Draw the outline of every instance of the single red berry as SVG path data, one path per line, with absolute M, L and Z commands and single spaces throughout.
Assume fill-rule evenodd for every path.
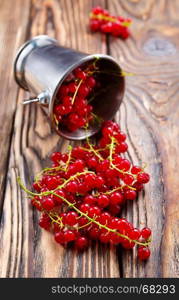
M 57 188 L 59 184 L 59 183 L 58 179 L 54 176 L 45 176 L 43 179 L 43 181 L 48 189 L 51 190 L 53 190 Z
M 91 195 L 89 194 L 90 195 L 86 195 L 84 199 L 84 203 L 86 203 L 90 205 L 91 205 L 95 204 L 97 199 Z
M 73 157 L 77 159 L 84 159 L 86 152 L 79 146 L 77 146 L 73 148 L 72 151 L 72 155 L 71 153 L 72 157 Z
M 91 76 L 87 78 L 86 83 L 88 87 L 94 88 L 95 84 L 96 86 L 96 81 L 94 77 Z
M 98 31 L 100 28 L 100 22 L 98 20 L 92 19 L 91 18 L 89 26 L 91 31 L 94 32 Z
M 75 83 L 73 82 L 71 82 L 68 87 L 69 87 L 69 92 L 72 94 L 74 94 L 76 90 L 77 87 Z
M 122 161 L 117 164 L 119 165 L 117 165 L 119 169 L 125 171 L 125 172 L 129 170 L 130 168 L 130 162 L 126 159 L 122 159 L 124 160 L 120 160 Z
M 85 195 L 89 189 L 89 186 L 87 185 L 83 182 L 84 183 L 79 183 L 78 186 L 78 193 L 82 195 Z
M 46 230 L 50 230 L 51 224 L 49 216 L 45 214 L 43 214 L 40 219 L 39 222 L 39 226 L 44 229 Z
M 97 170 L 97 171 L 101 172 L 105 172 L 107 169 L 108 171 L 108 169 L 110 165 L 110 164 L 109 160 L 105 159 L 107 160 L 103 160 L 102 162 L 98 163 Z
M 139 174 L 137 173 L 141 172 L 141 168 L 137 166 L 133 166 L 131 169 L 131 173 L 134 174 Z
M 101 32 L 106 33 L 111 33 L 112 25 L 112 23 L 111 22 L 107 22 L 107 23 L 102 25 L 101 28 Z
M 69 181 L 65 187 L 65 190 L 68 192 L 75 194 L 78 190 L 78 184 L 74 181 L 70 181 L 70 183 Z
M 149 174 L 145 173 L 141 173 L 137 175 L 137 181 L 140 183 L 144 184 L 149 182 L 150 178 Z
M 78 220 L 78 214 L 76 212 L 72 211 L 68 212 L 65 219 L 65 223 L 70 226 L 75 226 L 73 225 L 77 224 Z
M 87 248 L 88 244 L 88 239 L 86 237 L 82 236 L 80 238 L 79 236 L 76 240 L 75 245 L 78 250 L 85 250 L 83 249 Z
M 90 187 L 94 187 L 95 184 L 95 180 L 96 178 L 94 174 L 88 174 L 86 175 L 85 175 L 84 179 L 84 183 L 88 186 Z
M 126 191 L 125 190 L 124 196 L 126 200 L 135 200 L 137 195 L 136 191 L 130 189 Z
M 38 192 L 42 191 L 41 190 L 41 186 L 40 182 L 34 182 L 33 184 L 33 188 Z
M 104 180 L 101 176 L 97 176 L 95 180 L 95 187 L 98 188 L 102 187 L 104 184 Z
M 84 83 L 82 83 L 79 88 L 78 91 L 78 95 L 84 97 L 84 98 L 87 97 L 88 93 L 89 95 L 89 91 L 90 91 L 88 86 Z
M 121 206 L 117 204 L 112 204 L 109 206 L 109 210 L 111 214 L 115 216 L 119 214 L 121 211 Z
M 78 114 L 74 113 L 72 113 L 69 115 L 69 119 L 70 123 L 74 124 L 74 125 L 78 123 L 79 122 L 79 118 Z
M 121 29 L 120 36 L 122 39 L 126 39 L 130 36 L 130 32 L 128 28 L 123 26 Z
M 60 232 L 56 232 L 54 236 L 55 241 L 60 244 L 64 244 L 65 242 L 64 232 L 62 231 L 58 231 Z
M 117 204 L 121 204 L 123 201 L 123 195 L 119 192 L 114 192 L 110 194 L 110 204 L 114 204 L 113 205 Z
M 113 157 L 113 162 L 115 165 L 119 165 L 123 160 L 121 156 L 117 154 L 114 154 Z
M 92 9 L 92 13 L 96 15 L 101 14 L 103 13 L 103 9 L 99 6 L 96 7 Z
M 151 235 L 151 229 L 147 227 L 146 227 L 141 230 L 141 234 L 144 239 L 148 239 Z
M 66 218 L 67 213 L 64 212 L 60 214 L 60 218 L 61 218 L 63 224 L 65 224 Z
M 110 220 L 108 227 L 109 225 L 109 228 L 115 229 L 119 228 L 118 227 L 119 218 L 115 217 L 116 218 L 112 218 L 111 221 Z
M 65 163 L 66 163 L 68 159 L 68 156 L 65 152 L 63 155 L 62 153 L 61 160 Z
M 86 204 L 81 204 L 80 209 L 83 213 L 88 213 L 90 208 L 90 205 L 85 203 Z
M 120 153 L 123 153 L 127 151 L 128 147 L 128 146 L 125 142 L 121 142 L 120 144 L 116 146 L 116 151 Z
M 78 221 L 79 227 L 86 225 L 89 221 L 88 220 L 86 217 L 83 216 L 79 218 Z M 85 227 L 86 229 L 86 226 Z
M 108 243 L 110 240 L 110 234 L 108 233 L 101 233 L 99 237 L 99 240 L 103 243 Z
M 143 260 L 147 260 L 150 256 L 150 249 L 149 248 L 144 246 L 140 246 L 138 249 L 138 258 L 143 261 Z
M 77 68 L 74 72 L 76 77 L 80 79 L 85 80 L 87 76 L 86 73 L 79 68 Z
M 113 128 L 111 127 L 105 127 L 102 129 L 102 133 L 105 138 L 108 138 L 113 136 Z
M 59 152 L 53 152 L 51 155 L 51 159 L 55 164 L 55 162 L 59 162 L 61 159 L 61 153 Z
M 118 234 L 114 233 L 110 233 L 110 242 L 115 245 L 119 244 L 121 240 L 121 238 Z
M 61 231 L 61 229 L 60 224 L 56 223 L 53 223 L 53 232 L 56 233 Z
M 70 106 L 72 103 L 72 97 L 70 96 L 65 96 L 62 101 L 63 101 L 63 104 L 66 108 L 66 106 Z
M 122 28 L 121 30 L 122 26 L 121 23 L 118 21 L 114 22 L 116 23 L 113 22 L 112 24 L 112 28 L 111 32 L 113 36 L 117 37 L 120 36 L 121 32 Z
M 69 242 L 74 241 L 76 238 L 75 233 L 71 230 L 66 230 L 64 233 L 64 241 L 68 243 Z
M 99 207 L 95 206 L 91 207 L 89 209 L 89 215 L 90 217 L 99 216 L 101 213 L 101 211 Z
M 128 237 L 133 240 L 138 240 L 140 238 L 141 234 L 140 230 L 136 228 L 132 229 L 130 232 L 129 230 Z
M 106 195 L 102 194 L 104 195 L 100 195 L 97 199 L 97 202 L 100 207 L 103 208 L 107 207 L 109 204 L 109 199 Z
M 71 111 L 72 113 L 73 107 L 72 105 L 67 105 L 65 106 L 64 104 L 65 110 L 65 114 L 69 114 Z
M 135 245 L 135 243 L 128 240 L 124 240 L 122 243 L 123 248 L 128 249 L 132 249 Z
M 104 9 L 102 9 L 102 14 L 105 16 L 109 16 L 109 14 L 108 10 Z
M 114 179 L 114 177 L 118 176 L 118 171 L 114 169 L 108 169 L 105 173 L 105 177 L 109 179 L 110 177 L 110 179 Z
M 133 186 L 136 190 L 137 191 L 141 191 L 144 187 L 142 183 L 136 182 L 133 184 Z
M 74 171 L 77 172 L 82 172 L 84 170 L 85 164 L 83 160 L 79 159 L 77 159 L 73 164 Z
M 120 233 L 126 233 L 132 230 L 133 228 L 129 222 L 124 218 L 120 218 L 117 225 L 117 228 Z
M 97 227 L 93 227 L 89 230 L 88 234 L 89 232 L 89 237 L 94 240 L 98 239 L 100 232 L 99 233 L 99 228 Z
M 126 174 L 123 176 L 123 182 L 127 185 L 132 185 L 133 181 L 134 181 L 134 177 L 132 175 Z
M 48 211 L 52 210 L 55 206 L 55 204 L 53 200 L 50 196 L 47 196 L 43 198 L 42 205 L 43 208 Z
M 87 160 L 87 164 L 89 168 L 94 169 L 97 167 L 98 163 L 96 158 L 94 157 L 92 157 Z
M 115 138 L 119 141 L 117 142 L 124 142 L 126 139 L 126 134 L 121 131 L 116 135 L 115 134 Z
M 106 225 L 109 223 L 112 218 L 110 214 L 108 212 L 104 212 L 100 215 L 99 219 L 98 219 L 101 224 Z
M 32 206 L 34 206 L 38 211 L 42 211 L 41 199 L 37 196 L 35 196 L 32 200 L 31 198 L 31 202 Z
M 65 198 L 65 192 L 62 190 L 57 190 L 56 189 L 55 194 L 52 195 L 53 198 L 57 204 L 61 204 L 63 201 L 62 197 L 63 198 Z
M 68 94 L 69 93 L 69 89 L 68 85 L 63 85 L 65 84 L 61 85 L 60 90 L 59 88 L 58 95 L 60 96 L 64 96 Z

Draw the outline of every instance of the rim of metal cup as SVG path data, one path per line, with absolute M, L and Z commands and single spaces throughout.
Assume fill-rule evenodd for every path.
M 97 58 L 101 59 L 105 59 L 112 62 L 113 63 L 118 67 L 121 72 L 122 70 L 117 61 L 112 57 L 108 55 L 102 54 L 90 54 L 92 55 L 88 55 L 83 58 L 78 62 L 74 64 L 69 68 L 68 69 L 64 76 L 60 79 L 53 94 L 52 96 L 51 94 L 48 110 L 49 108 L 49 116 L 52 123 L 53 127 L 59 135 L 67 139 L 74 140 L 82 140 L 95 134 L 100 130 L 100 124 L 96 124 L 96 128 L 86 129 L 88 130 L 83 129 L 79 129 L 74 132 L 70 133 L 71 132 L 66 133 L 58 128 L 57 127 L 56 123 L 55 123 L 53 110 L 55 101 L 56 100 L 56 96 L 60 87 L 64 81 L 73 70 L 78 67 L 85 63 L 95 59 Z M 125 80 L 123 76 L 121 76 L 121 80 L 123 80 L 122 86 L 122 90 L 120 92 L 122 96 L 121 96 L 123 99 L 125 88 Z

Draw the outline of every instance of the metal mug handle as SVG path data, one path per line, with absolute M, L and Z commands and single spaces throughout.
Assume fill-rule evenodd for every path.
M 36 97 L 35 98 L 23 99 L 25 100 L 21 103 L 25 105 L 26 104 L 28 104 L 36 102 L 36 103 L 38 102 L 43 105 L 48 105 L 49 103 L 50 97 L 48 92 L 46 91 L 41 93 Z

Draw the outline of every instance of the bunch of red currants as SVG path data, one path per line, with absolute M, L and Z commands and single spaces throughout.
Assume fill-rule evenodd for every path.
M 126 201 L 132 201 L 136 199 L 137 193 L 141 191 L 150 178 L 148 174 L 140 167 L 132 165 L 123 155 L 127 150 L 126 136 L 120 129 L 119 125 L 111 121 L 107 121 L 102 124 L 101 137 L 94 145 L 88 138 L 83 145 L 69 148 L 67 153 L 55 152 L 51 154 L 52 166 L 43 170 L 37 175 L 33 184 L 34 192 L 28 190 L 20 183 L 26 192 L 33 196 L 31 202 L 41 213 L 39 224 L 41 227 L 53 233 L 56 242 L 64 246 L 70 243 L 75 245 L 77 249 L 82 250 L 86 248 L 89 244 L 90 240 L 98 240 L 103 243 L 121 244 L 124 249 L 132 249 L 135 245 L 139 245 L 138 252 L 138 258 L 145 261 L 150 255 L 149 245 L 150 243 L 151 230 L 146 227 L 142 229 L 134 228 L 134 226 L 123 217 L 117 217 Z
M 108 11 L 104 9 L 99 6 L 93 8 L 90 14 L 90 23 L 89 25 L 92 32 L 99 32 L 107 34 L 111 34 L 112 36 L 119 37 L 123 39 L 127 39 L 129 37 L 130 33 L 129 29 L 128 28 L 131 24 L 131 19 L 127 18 L 126 19 L 122 17 L 121 16 L 117 17 L 110 15 Z
M 92 105 L 88 104 L 89 100 L 89 96 L 93 94 L 97 85 L 97 81 L 94 74 L 95 72 L 95 63 L 91 63 L 90 65 L 83 67 L 79 67 L 74 70 L 66 79 L 61 86 L 57 94 L 57 95 L 54 107 L 54 119 L 58 127 L 64 126 L 68 131 L 72 132 L 89 125 L 89 123 L 93 121 L 94 117 Z

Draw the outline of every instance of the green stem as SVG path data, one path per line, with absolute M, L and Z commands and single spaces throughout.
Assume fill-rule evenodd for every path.
M 112 162 L 113 158 L 112 157 L 114 149 L 114 137 L 112 137 L 111 140 L 110 148 L 110 152 L 109 156 L 110 166 L 112 166 Z
M 47 173 L 49 175 L 56 175 L 54 173 L 50 173 L 50 174 L 47 172 L 55 171 L 59 171 L 60 170 L 65 171 L 65 169 L 63 167 L 59 166 L 51 168 L 45 168 L 35 176 L 35 182 L 39 181 L 40 177 L 45 173 Z
M 72 146 L 70 145 L 67 147 L 69 148 L 68 159 L 66 163 L 65 171 L 69 170 L 68 169 L 69 164 L 71 160 Z
M 92 171 L 86 171 L 79 173 L 79 172 L 69 178 L 61 185 L 60 185 L 55 189 L 50 191 L 39 193 L 35 193 L 30 191 L 25 187 L 21 181 L 20 177 L 17 178 L 17 180 L 22 189 L 27 193 L 28 193 L 33 196 L 37 196 L 42 197 L 40 196 L 45 196 L 49 195 L 58 190 L 63 188 L 66 184 L 72 180 L 74 180 L 80 176 L 82 175 L 89 174 L 94 174 L 94 172 Z
M 106 16 L 102 14 L 98 14 L 98 15 L 91 13 L 90 14 L 90 18 L 102 20 L 105 20 L 113 23 L 117 21 L 119 20 L 115 17 Z M 124 21 L 120 23 L 122 24 L 120 25 L 124 25 L 122 26 L 126 27 L 130 26 L 131 22 L 132 21 Z
M 78 91 L 80 86 L 81 86 L 82 82 L 84 81 L 81 79 L 77 87 L 72 99 L 72 103 L 71 101 L 72 105 L 73 105 Z
M 61 219 L 58 215 L 57 218 L 57 219 L 52 218 L 56 215 L 52 216 L 54 215 L 51 213 L 46 212 L 47 215 L 49 216 L 53 223 L 57 223 L 60 227 L 61 228 L 65 227 L 64 226 L 63 222 L 62 221 L 62 217 Z M 58 221 L 59 219 L 60 221 L 61 222 Z
M 89 152 L 93 152 L 99 159 L 99 160 L 103 161 L 104 160 L 101 155 L 97 153 L 95 149 L 93 147 L 89 140 L 89 138 L 87 138 L 87 143 L 89 147 L 90 147 Z

